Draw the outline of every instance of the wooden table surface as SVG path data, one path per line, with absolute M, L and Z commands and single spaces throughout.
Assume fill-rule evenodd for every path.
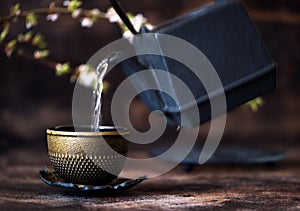
M 116 194 L 89 196 L 76 196 L 68 195 L 48 186 L 41 181 L 38 176 L 38 172 L 45 165 L 50 163 L 44 150 L 22 149 L 12 149 L 6 153 L 2 153 L 0 159 L 0 210 L 21 209 L 27 210 L 36 209 L 51 209 L 55 210 L 64 209 L 70 209 L 75 210 L 84 209 L 93 210 L 100 209 L 109 210 L 113 209 L 144 210 L 196 210 L 203 209 L 208 210 L 212 209 L 216 210 L 257 209 L 259 210 L 264 209 L 274 210 L 281 209 L 300 210 L 300 170 L 299 147 L 290 147 L 286 149 L 288 156 L 285 160 L 278 163 L 273 168 L 263 165 L 207 165 L 197 166 L 192 172 L 187 173 L 182 170 L 182 166 L 177 167 L 173 170 L 165 175 L 147 180 L 132 189 Z

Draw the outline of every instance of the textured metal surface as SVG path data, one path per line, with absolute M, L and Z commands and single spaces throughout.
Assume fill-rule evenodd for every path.
M 127 153 L 127 141 L 116 131 L 111 131 L 108 136 L 106 132 L 103 136 L 100 132 L 94 133 L 90 132 L 90 133 L 85 132 L 81 134 L 79 132 L 78 136 L 74 136 L 75 132 L 68 131 L 69 135 L 66 135 L 66 131 L 56 130 L 56 132 L 47 130 L 47 136 L 48 152 L 50 160 L 57 174 L 67 182 L 70 182 L 78 184 L 85 184 L 96 185 L 105 184 L 113 180 L 121 171 L 123 167 Z M 119 154 L 112 154 L 110 149 L 112 149 Z M 102 138 L 101 140 L 101 135 L 105 139 L 106 144 Z M 107 173 L 109 172 L 114 172 L 114 174 Z
M 242 4 L 238 1 L 223 1 L 217 4 L 209 4 L 187 14 L 164 23 L 153 29 L 152 33 L 166 34 L 180 38 L 188 42 L 200 50 L 207 58 L 215 69 L 223 85 L 226 97 L 227 107 L 228 111 L 237 107 L 252 99 L 274 90 L 276 85 L 276 65 Z M 157 69 L 166 71 L 179 77 L 188 87 L 193 94 L 195 98 L 200 116 L 200 123 L 208 122 L 212 118 L 210 100 L 217 102 L 221 99 L 219 95 L 212 95 L 218 88 L 208 93 L 203 84 L 188 67 L 175 60 L 166 57 L 151 55 L 142 55 L 135 59 L 130 60 L 123 62 L 121 66 L 124 73 L 129 76 L 141 70 L 150 69 Z M 194 108 L 193 103 L 187 102 L 181 104 L 177 102 L 169 95 L 161 90 L 148 90 L 139 94 L 141 98 L 150 110 L 159 110 L 166 114 L 167 119 L 170 124 L 186 126 L 187 127 L 194 126 L 199 124 L 198 120 L 194 121 L 194 115 L 190 114 L 190 110 Z M 155 72 L 153 78 L 147 77 L 137 81 L 132 81 L 134 86 L 141 90 L 150 82 L 155 81 L 157 87 L 164 87 L 168 86 L 169 90 L 173 90 L 177 95 L 177 99 L 181 99 L 182 90 L 174 88 L 175 86 L 171 78 L 169 83 L 165 79 L 163 86 Z M 158 40 L 157 46 L 166 46 Z M 185 121 L 181 121 L 182 115 L 185 115 Z M 167 52 L 167 49 L 161 49 L 162 53 Z M 204 71 L 199 67 L 198 72 Z M 211 100 L 208 96 L 213 96 Z M 178 53 L 184 53 L 179 50 Z M 140 48 L 139 44 L 136 48 Z

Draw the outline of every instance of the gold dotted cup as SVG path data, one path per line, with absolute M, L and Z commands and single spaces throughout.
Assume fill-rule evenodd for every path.
M 48 154 L 51 162 L 56 172 L 64 181 L 76 184 L 93 185 L 101 185 L 109 183 L 119 175 L 124 165 L 128 149 L 128 143 L 124 137 L 129 134 L 128 130 L 124 128 L 119 128 L 107 126 L 101 126 L 99 132 L 91 132 L 90 127 L 84 126 L 76 128 L 76 132 L 72 126 L 59 126 L 45 130 L 47 134 Z

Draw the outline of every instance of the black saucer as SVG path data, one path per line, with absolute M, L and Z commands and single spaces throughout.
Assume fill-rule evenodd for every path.
M 54 170 L 50 168 L 45 167 L 39 172 L 39 176 L 42 181 L 46 184 L 50 186 L 55 187 L 63 191 L 68 192 L 80 192 L 84 193 L 93 192 L 91 193 L 100 192 L 116 192 L 120 191 L 127 190 L 137 185 L 148 178 L 144 176 L 134 179 L 122 178 L 118 178 L 114 180 L 108 184 L 104 185 L 88 185 L 76 184 L 64 182 L 64 180 L 58 176 Z

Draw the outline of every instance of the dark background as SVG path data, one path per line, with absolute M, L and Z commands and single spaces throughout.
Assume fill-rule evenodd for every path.
M 271 54 L 278 65 L 277 78 L 277 88 L 274 92 L 264 96 L 265 104 L 256 114 L 245 107 L 241 107 L 229 113 L 224 138 L 248 143 L 252 142 L 280 148 L 289 145 L 299 146 L 300 128 L 299 94 L 300 88 L 300 26 L 300 2 L 296 0 L 283 1 L 279 0 L 243 0 L 245 5 L 259 32 L 269 48 Z M 1 48 L 0 55 L 1 72 L 0 81 L 0 148 L 2 152 L 14 147 L 23 146 L 45 148 L 45 129 L 52 126 L 72 123 L 71 107 L 72 103 L 73 84 L 69 82 L 69 76 L 57 77 L 53 70 L 38 63 L 14 56 L 8 60 Z M 112 24 L 99 20 L 92 29 L 81 29 L 79 22 L 67 16 L 63 16 L 55 23 L 45 22 L 42 17 L 36 29 L 45 35 L 50 47 L 52 58 L 58 61 L 71 61 L 74 66 L 85 62 L 98 50 L 105 45 L 121 37 L 121 33 L 117 25 Z M 172 18 L 179 16 L 208 2 L 207 0 L 194 0 L 190 1 L 176 0 L 127 0 L 122 2 L 126 10 L 135 14 L 139 12 L 143 13 L 153 25 L 157 25 Z M 141 101 L 137 101 L 133 104 L 132 115 L 134 125 L 140 129 L 147 127 L 147 110 Z M 37 7 L 47 7 L 51 1 L 22 0 L 22 10 Z M 109 6 L 108 1 L 85 0 L 83 5 L 86 9 L 97 7 L 103 11 Z M 11 5 L 19 1 L 8 1 L 2 0 L 0 4 L 0 12 L 2 16 L 7 14 Z M 116 72 L 107 79 L 113 88 L 124 76 L 120 73 Z M 11 36 L 24 28 L 24 23 L 21 21 L 15 24 Z M 56 1 L 57 5 L 61 5 L 62 1 Z M 110 95 L 109 90 L 106 95 Z

